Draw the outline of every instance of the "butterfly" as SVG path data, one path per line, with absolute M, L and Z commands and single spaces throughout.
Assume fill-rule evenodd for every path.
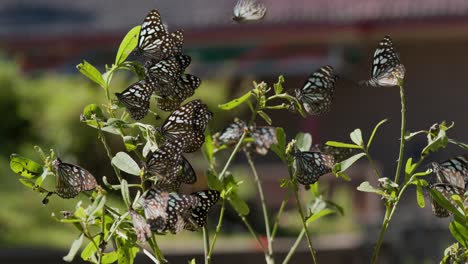
M 258 3 L 254 0 L 238 0 L 238 1 L 235 6 L 233 12 L 234 15 L 233 20 L 237 22 L 251 21 L 258 20 L 262 19 L 265 16 L 266 12 L 266 8 L 262 3 Z
M 323 175 L 331 172 L 334 165 L 335 161 L 332 155 L 327 154 L 320 152 L 307 152 L 296 151 L 294 155 L 294 159 L 296 171 L 296 175 L 298 182 L 306 186 L 315 183 Z
M 180 167 L 179 166 L 182 161 L 182 155 L 181 157 L 182 147 L 179 142 L 166 141 L 157 149 L 149 156 L 145 164 L 146 171 L 148 175 L 157 179 L 156 185 L 161 189 L 166 190 L 177 190 L 181 183 L 177 177 L 179 172 Z
M 212 207 L 212 206 L 216 204 L 220 197 L 220 193 L 215 190 L 204 190 L 206 191 L 201 191 L 193 193 L 190 195 L 198 198 L 198 202 L 195 206 L 191 211 L 189 218 L 185 222 L 184 228 L 191 231 L 195 231 L 202 227 L 206 225 L 207 216 L 209 211 Z
M 401 64 L 399 56 L 395 49 L 392 41 L 389 36 L 385 36 L 383 40 L 379 44 L 374 54 L 373 59 L 371 74 L 371 79 L 365 83 L 371 86 L 378 87 L 387 87 L 394 86 L 398 85 L 398 80 L 404 79 L 405 72 L 405 68 L 403 64 Z
M 153 92 L 154 88 L 151 82 L 147 80 L 140 80 L 130 86 L 125 90 L 121 93 L 115 93 L 117 98 L 125 107 L 133 119 L 139 120 L 145 117 L 149 110 L 150 104 L 150 99 Z
M 295 92 L 297 98 L 303 105 L 306 112 L 311 115 L 320 115 L 326 113 L 330 110 L 332 102 L 333 95 L 335 88 L 335 84 L 338 77 L 333 73 L 333 68 L 330 66 L 323 66 L 315 72 L 310 75 L 305 83 L 301 89 L 296 89 Z
M 137 236 L 137 238 L 140 242 L 144 242 L 149 238 L 150 238 L 152 234 L 151 231 L 150 226 L 142 216 L 135 211 L 133 210 L 129 210 L 129 213 L 131 217 L 135 232 Z
M 143 197 L 142 203 L 146 219 L 150 227 L 153 232 L 163 233 L 169 231 L 174 234 L 179 233 L 184 228 L 186 220 L 190 217 L 191 211 L 199 203 L 199 199 L 196 196 L 165 192 L 153 187 L 154 188 L 149 189 Z
M 452 203 L 452 205 L 457 206 L 457 205 L 451 198 L 452 195 L 457 194 L 461 196 L 462 198 L 464 195 L 464 189 L 454 185 L 447 183 L 436 183 L 431 185 L 430 184 L 430 188 L 435 190 L 442 194 L 446 199 Z M 432 210 L 435 216 L 440 218 L 447 217 L 451 215 L 451 212 L 443 207 L 433 198 L 432 193 L 430 193 L 430 197 Z
M 257 154 L 264 155 L 266 155 L 269 149 L 272 144 L 277 144 L 276 129 L 275 127 L 269 126 L 255 127 L 257 126 L 251 126 L 249 130 L 249 132 L 254 140 L 252 144 L 251 144 Z
M 92 174 L 86 170 L 76 165 L 62 162 L 58 157 L 51 163 L 56 173 L 56 188 L 55 193 L 59 196 L 66 199 L 72 198 L 77 196 L 81 192 L 85 191 L 92 190 L 96 188 L 97 184 L 96 180 Z
M 213 114 L 209 111 L 208 107 L 199 100 L 194 100 L 185 104 L 170 114 L 163 124 L 158 130 L 168 141 L 178 141 L 182 142 L 182 151 L 189 153 L 197 150 L 204 144 L 204 131 Z
M 178 80 L 188 66 L 191 62 L 191 57 L 187 55 L 176 55 L 160 61 L 155 62 L 149 61 L 145 65 L 145 72 L 154 85 L 155 88 L 154 91 L 157 95 L 162 96 L 169 96 L 173 95 Z
M 137 52 L 145 58 L 156 60 L 158 61 L 177 54 L 181 53 L 182 49 L 183 37 L 182 31 L 180 30 L 173 33 L 169 33 L 161 21 L 160 13 L 156 10 L 152 10 L 145 18 L 141 26 L 138 42 Z
M 213 139 L 216 145 L 220 146 L 220 145 L 224 144 L 228 146 L 232 146 L 238 143 L 242 135 L 247 128 L 247 124 L 244 121 L 237 119 L 232 123 L 230 124 L 220 132 L 220 133 L 213 136 Z
M 358 153 L 357 149 L 347 148 L 340 148 L 322 144 L 315 144 L 311 149 L 311 151 L 318 152 L 322 152 L 326 154 L 332 155 L 334 158 L 336 163 L 343 161 L 349 158 L 354 155 Z
M 188 74 L 182 74 L 178 79 L 174 88 L 172 92 L 172 95 L 168 96 L 161 96 L 157 101 L 157 105 L 161 110 L 166 111 L 173 111 L 178 108 L 183 101 L 193 95 L 195 91 L 201 84 L 201 80 L 196 76 Z
M 468 184 L 468 156 L 459 156 L 454 158 L 450 159 L 439 164 L 435 162 L 432 163 L 433 170 L 436 175 L 438 183 L 447 183 L 455 186 L 459 188 L 467 190 Z

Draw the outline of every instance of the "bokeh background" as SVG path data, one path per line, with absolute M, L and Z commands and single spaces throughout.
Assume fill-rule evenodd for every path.
M 360 87 L 355 82 L 368 78 L 373 51 L 384 35 L 391 35 L 407 70 L 406 81 L 408 130 L 413 131 L 429 128 L 432 124 L 444 120 L 456 123 L 449 136 L 462 141 L 468 141 L 467 99 L 468 49 L 468 0 L 405 0 L 383 1 L 357 0 L 262 0 L 268 9 L 265 19 L 257 23 L 237 24 L 231 20 L 234 1 L 182 0 L 161 1 L 89 0 L 74 1 L 52 0 L 2 0 L 0 4 L 0 168 L 1 177 L 0 192 L 0 259 L 12 263 L 60 263 L 61 257 L 78 234 L 73 228 L 56 222 L 50 217 L 51 213 L 73 207 L 76 201 L 63 201 L 54 197 L 46 207 L 41 204 L 42 196 L 27 190 L 9 170 L 9 155 L 14 152 L 38 159 L 33 150 L 33 145 L 39 145 L 46 149 L 53 148 L 64 157 L 85 166 L 98 177 L 113 173 L 94 130 L 79 122 L 79 115 L 87 104 L 104 102 L 103 91 L 77 72 L 76 65 L 85 59 L 103 71 L 106 64 L 112 63 L 120 41 L 128 30 L 139 23 L 151 9 L 157 8 L 170 31 L 184 29 L 184 51 L 193 58 L 189 71 L 204 80 L 196 95 L 207 102 L 215 113 L 211 129 L 218 132 L 236 116 L 246 118 L 249 112 L 244 107 L 230 113 L 221 113 L 216 106 L 250 89 L 252 80 L 274 82 L 281 73 L 285 76 L 287 90 L 301 87 L 307 76 L 321 66 L 328 64 L 333 66 L 340 76 L 331 113 L 320 117 L 300 118 L 285 112 L 271 112 L 276 125 L 284 127 L 290 139 L 299 131 L 312 133 L 314 143 L 323 143 L 329 140 L 348 141 L 349 132 L 359 127 L 367 138 L 376 123 L 385 117 L 390 120 L 377 134 L 372 153 L 385 177 L 393 177 L 397 157 L 400 117 L 399 93 L 397 89 Z M 367 162 L 361 162 L 349 171 L 352 181 L 348 182 L 327 175 L 321 181 L 330 198 L 345 208 L 345 216 L 332 216 L 315 223 L 310 229 L 322 263 L 367 263 L 384 213 L 379 197 L 359 192 L 355 188 L 364 180 L 373 180 Z M 414 191 L 409 189 L 391 224 L 382 253 L 382 263 L 438 263 L 445 247 L 452 243 L 447 226 L 449 221 L 433 217 L 429 208 L 420 209 L 416 204 Z M 255 263 L 262 260 L 260 251 L 235 214 L 229 209 L 215 256 L 216 260 Z M 256 158 L 272 217 L 280 205 L 284 191 L 278 187 L 280 178 L 286 176 L 286 170 L 274 155 Z M 201 235 L 185 232 L 179 236 L 168 236 L 160 239 L 165 253 L 181 263 L 202 252 Z M 246 181 L 242 194 L 251 207 L 249 219 L 259 230 L 263 230 L 258 198 L 252 184 L 253 180 L 243 158 L 237 158 L 233 171 Z M 291 202 L 274 245 L 278 252 L 287 252 L 300 228 Z M 121 72 L 113 82 L 113 92 L 123 91 L 136 77 Z M 441 161 L 462 153 L 460 149 L 450 146 L 427 160 Z M 416 156 L 424 145 L 424 137 L 407 144 L 406 156 Z M 200 152 L 189 156 L 201 178 L 206 165 Z M 295 263 L 305 263 L 308 256 L 306 243 L 300 245 Z M 120 138 L 111 138 L 114 151 L 122 150 Z M 155 123 L 154 119 L 147 117 L 145 121 Z

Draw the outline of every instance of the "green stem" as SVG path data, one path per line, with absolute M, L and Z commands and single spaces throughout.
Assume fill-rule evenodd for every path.
M 225 211 L 225 200 L 223 199 L 222 201 L 220 214 L 219 217 L 217 226 L 215 232 L 214 236 L 213 236 L 211 245 L 207 244 L 210 246 L 206 247 L 209 248 L 208 253 L 206 256 L 205 262 L 206 264 L 211 263 L 211 257 L 213 253 L 215 244 L 217 240 L 218 235 L 221 229 L 222 224 Z
M 288 109 L 288 106 L 287 106 L 283 104 L 282 105 L 270 106 L 265 106 L 264 109 L 275 110 L 279 110 Z
M 211 256 L 209 252 L 210 252 L 211 248 L 210 249 L 209 235 L 208 230 L 205 225 L 202 229 L 203 230 L 204 252 L 205 260 L 205 264 L 209 264 L 211 260 L 210 257 Z M 224 205 L 224 202 L 223 203 Z
M 289 251 L 287 255 L 283 261 L 282 264 L 288 264 L 291 258 L 295 252 L 302 239 L 306 232 L 306 230 L 304 229 L 302 229 L 295 242 Z
M 98 129 L 98 137 L 101 141 L 106 151 L 107 157 L 108 155 L 109 160 L 112 161 L 113 155 L 109 145 L 107 143 L 105 136 L 102 131 L 101 128 L 101 126 L 97 118 L 93 119 L 96 121 Z M 117 177 L 120 183 L 122 181 L 122 177 L 120 173 L 120 170 L 111 162 L 111 164 Z
M 272 240 L 270 232 L 270 227 L 267 208 L 262 187 L 260 178 L 259 177 L 251 156 L 246 151 L 245 153 L 246 157 L 252 171 L 257 187 L 259 194 L 262 207 L 263 214 L 265 226 L 266 234 L 268 242 L 268 255 L 265 256 L 267 260 L 267 263 L 274 263 L 273 258 L 273 253 Z
M 233 159 L 239 150 L 239 149 L 242 144 L 245 137 L 247 133 L 245 130 L 235 147 L 227 161 L 223 169 L 219 175 L 219 177 L 218 177 L 221 182 L 223 182 L 225 174 Z
M 293 189 L 295 197 L 297 208 L 300 215 L 302 224 L 305 231 L 305 234 L 307 239 L 308 245 L 313 261 L 313 263 L 318 264 L 316 254 L 311 240 L 311 238 L 307 229 L 307 225 L 306 221 L 300 200 L 298 190 L 298 184 L 295 176 L 292 172 L 292 170 L 291 165 L 288 165 L 288 169 L 291 179 L 294 184 Z
M 283 200 L 281 204 L 274 223 L 271 236 L 273 242 L 276 235 L 278 228 L 280 218 L 288 201 L 289 201 L 289 194 L 290 196 L 289 192 L 288 194 Z
M 379 178 L 381 178 L 381 176 L 376 166 L 367 149 L 364 150 L 367 158 L 370 164 L 374 171 L 376 176 Z
M 403 163 L 404 150 L 405 140 L 404 138 L 406 129 L 406 107 L 405 102 L 404 89 L 403 85 L 400 85 L 401 110 L 401 135 L 400 140 L 399 155 L 397 167 L 395 175 L 394 182 L 398 184 L 399 178 L 400 176 Z
M 153 251 L 156 258 L 159 262 L 160 263 L 165 263 L 165 259 L 162 252 L 159 247 L 156 240 L 156 236 L 153 234 L 151 238 L 148 241 Z
M 265 255 L 269 254 L 263 243 L 260 239 L 258 235 L 252 227 L 246 218 L 242 214 L 238 213 L 238 215 L 241 219 L 245 225 L 252 236 L 256 239 L 258 243 Z

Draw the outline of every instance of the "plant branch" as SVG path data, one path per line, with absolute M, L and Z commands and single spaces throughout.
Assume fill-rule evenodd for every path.
M 217 226 L 215 232 L 214 236 L 213 236 L 211 245 L 210 246 L 208 242 L 208 253 L 205 262 L 207 263 L 211 263 L 211 257 L 213 253 L 215 244 L 217 240 L 218 235 L 221 229 L 222 224 L 225 211 L 225 199 L 222 200 L 222 201 L 220 213 Z
M 275 219 L 272 231 L 271 238 L 273 242 L 276 235 L 279 223 L 279 220 L 283 212 L 286 205 L 289 200 L 289 194 L 290 196 L 289 192 L 288 194 L 283 200 L 280 206 L 279 210 Z
M 381 176 L 376 166 L 367 149 L 364 149 L 365 153 L 366 156 L 371 166 L 374 171 L 376 176 L 379 178 L 381 178 Z
M 211 260 L 210 257 L 211 256 L 209 252 L 210 252 L 211 248 L 210 249 L 209 235 L 208 230 L 205 225 L 202 229 L 203 231 L 204 250 L 205 264 L 209 264 Z M 223 203 L 224 205 L 224 200 Z
M 288 264 L 291 258 L 295 252 L 303 237 L 306 232 L 306 230 L 304 229 L 302 229 L 293 245 L 290 249 L 287 255 L 283 261 L 282 264 Z
M 247 133 L 247 131 L 244 131 L 242 135 L 231 154 L 226 163 L 222 171 L 221 172 L 218 177 L 221 182 L 223 182 L 225 175 L 226 172 L 235 155 L 236 155 L 239 150 L 239 149 L 242 144 L 245 137 Z
M 257 241 L 259 245 L 266 256 L 269 253 L 263 244 L 263 243 L 260 239 L 258 235 L 252 227 L 246 218 L 242 214 L 238 213 L 238 215 L 241 219 L 247 228 L 248 230 L 251 234 Z
M 400 89 L 401 107 L 401 135 L 400 140 L 399 155 L 396 172 L 395 175 L 394 182 L 398 184 L 399 179 L 401 172 L 402 167 L 403 165 L 404 151 L 405 139 L 404 139 L 406 128 L 406 107 L 405 102 L 404 89 L 403 85 L 399 85 Z

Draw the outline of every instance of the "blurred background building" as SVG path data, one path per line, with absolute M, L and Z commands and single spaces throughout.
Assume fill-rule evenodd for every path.
M 184 50 L 194 58 L 189 70 L 205 81 L 198 92 L 215 110 L 216 105 L 249 90 L 252 80 L 274 82 L 281 73 L 285 76 L 287 90 L 302 86 L 307 76 L 321 66 L 328 64 L 333 66 L 340 76 L 331 113 L 323 116 L 303 119 L 284 112 L 271 114 L 277 126 L 284 126 L 290 139 L 299 131 L 312 133 L 314 143 L 323 143 L 329 140 L 348 141 L 349 132 L 359 127 L 367 138 L 376 123 L 385 118 L 390 120 L 379 133 L 371 151 L 385 177 L 392 177 L 397 154 L 400 118 L 399 94 L 397 89 L 360 87 L 356 82 L 369 78 L 372 53 L 384 35 L 391 35 L 407 71 L 405 81 L 408 109 L 408 130 L 413 131 L 429 128 L 432 124 L 443 120 L 454 121 L 456 125 L 449 136 L 467 142 L 468 120 L 466 116 L 468 91 L 464 77 L 468 70 L 468 0 L 405 0 L 383 1 L 355 0 L 263 0 L 268 9 L 265 19 L 257 23 L 237 24 L 231 20 L 234 1 L 182 0 L 160 1 L 89 0 L 73 1 L 47 0 L 2 0 L 0 4 L 0 109 L 3 114 L 0 133 L 2 178 L 6 182 L 0 186 L 4 207 L 0 212 L 0 230 L 6 234 L 0 238 L 4 254 L 12 247 L 29 247 L 33 246 L 63 248 L 72 241 L 72 236 L 64 237 L 64 227 L 57 228 L 48 214 L 53 210 L 72 205 L 60 202 L 43 209 L 40 205 L 41 197 L 24 190 L 8 170 L 8 155 L 13 152 L 31 153 L 31 145 L 38 144 L 46 149 L 54 148 L 104 175 L 111 170 L 93 131 L 79 123 L 79 114 L 85 105 L 101 100 L 104 94 L 77 73 L 75 66 L 84 59 L 104 70 L 104 66 L 112 62 L 121 39 L 130 28 L 140 23 L 149 10 L 157 7 L 170 31 L 184 29 Z M 365 179 L 373 178 L 365 162 L 350 170 L 351 184 L 331 176 L 324 179 L 324 185 L 329 184 L 330 196 L 343 202 L 351 201 L 341 220 L 333 218 L 334 225 L 319 223 L 312 229 L 319 252 L 338 252 L 361 264 L 371 251 L 383 214 L 383 208 L 377 196 L 360 193 L 354 188 Z M 385 251 L 389 263 L 436 263 L 450 243 L 447 221 L 433 218 L 429 208 L 421 209 L 416 205 L 414 192 L 408 191 L 405 201 L 398 210 L 388 234 Z M 261 176 L 266 186 L 266 195 L 274 211 L 282 200 L 278 183 L 287 173 L 273 154 L 264 158 L 259 158 Z M 247 116 L 245 109 L 228 115 L 215 115 L 212 129 L 217 132 L 237 115 Z M 288 223 L 284 223 L 277 245 L 287 248 L 293 240 L 294 233 L 287 230 Z M 423 146 L 425 138 L 420 138 L 407 144 L 406 156 L 417 155 Z M 461 153 L 460 149 L 450 146 L 439 154 L 431 156 L 429 160 L 442 160 Z M 230 223 L 231 235 L 245 231 L 234 214 Z M 116 91 L 124 90 L 131 76 L 115 80 Z M 254 190 L 247 196 L 252 207 L 258 206 Z M 249 216 L 255 224 L 261 225 L 260 217 L 254 213 Z M 248 174 L 240 157 L 236 164 L 239 170 Z M 242 251 L 255 252 L 253 241 L 249 246 Z M 202 175 L 204 163 L 200 160 L 196 165 Z M 222 252 L 233 254 L 229 249 L 220 247 Z M 343 263 L 337 258 L 326 263 Z M 43 241 L 46 232 L 52 241 Z M 116 139 L 115 149 L 122 147 Z

